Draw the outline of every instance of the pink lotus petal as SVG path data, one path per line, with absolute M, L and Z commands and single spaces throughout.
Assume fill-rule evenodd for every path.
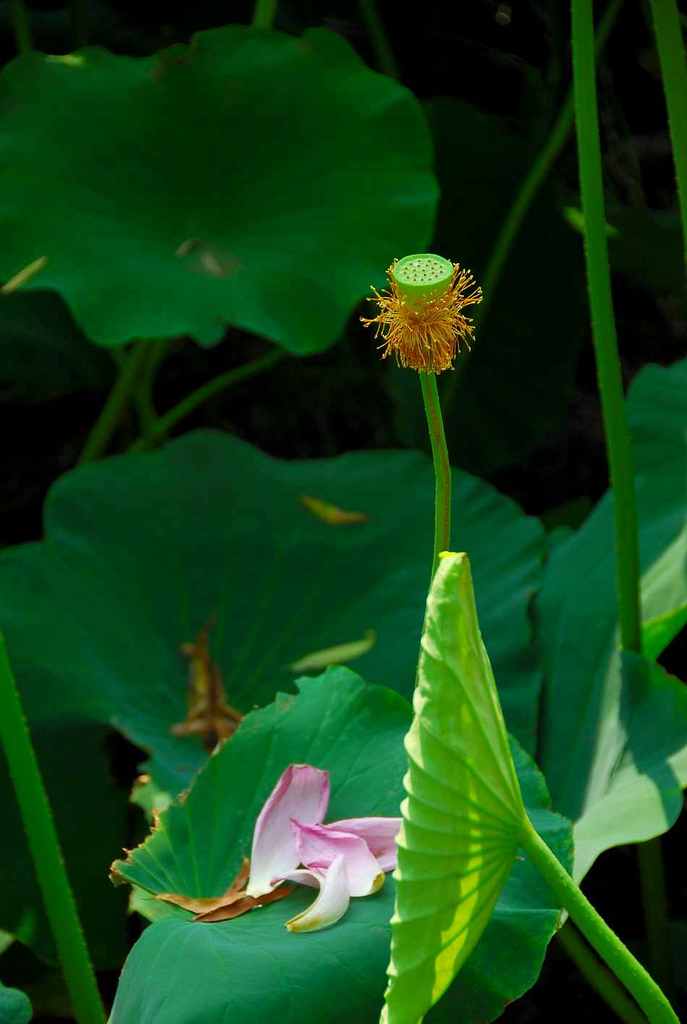
M 305 872 L 320 880 L 320 890 L 316 899 L 307 909 L 286 922 L 286 927 L 293 932 L 304 932 L 321 930 L 337 922 L 345 913 L 349 906 L 350 896 L 343 854 L 338 854 L 324 873 Z
M 306 869 L 296 869 L 282 878 L 273 879 L 271 883 L 275 886 L 281 883 L 288 881 L 293 882 L 314 888 L 319 888 L 323 877 L 327 870 L 321 871 Z
M 365 896 L 377 891 L 384 884 L 384 874 L 378 862 L 363 839 L 355 835 L 316 824 L 310 824 L 294 819 L 292 823 L 300 862 L 312 869 L 320 870 L 328 869 L 339 856 L 343 856 L 344 865 L 350 896 Z
M 250 875 L 246 891 L 248 895 L 255 897 L 272 891 L 275 887 L 273 879 L 282 878 L 298 867 L 301 860 L 291 822 L 294 817 L 308 825 L 318 824 L 324 819 L 329 799 L 329 773 L 306 764 L 292 764 L 284 771 L 264 805 L 257 819 L 253 837 Z
M 330 823 L 323 827 L 329 830 L 342 831 L 358 836 L 364 840 L 384 872 L 395 870 L 397 857 L 396 838 L 403 819 L 399 817 L 363 817 L 342 820 Z

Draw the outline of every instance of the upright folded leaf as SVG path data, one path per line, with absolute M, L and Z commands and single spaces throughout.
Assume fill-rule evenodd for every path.
M 402 805 L 403 823 L 398 839 L 397 897 L 392 932 L 386 1014 L 389 1024 L 416 1024 L 445 991 L 473 949 L 486 926 L 514 861 L 525 812 L 489 659 L 479 629 L 469 562 L 465 554 L 446 554 L 442 558 L 429 595 L 422 641 L 412 726 L 405 740 L 410 766 L 404 782 L 408 796 Z

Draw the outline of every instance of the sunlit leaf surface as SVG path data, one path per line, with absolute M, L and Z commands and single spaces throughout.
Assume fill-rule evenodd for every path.
M 511 870 L 517 849 L 524 809 L 489 660 L 480 634 L 468 558 L 463 554 L 449 554 L 442 557 L 429 595 L 422 641 L 412 727 L 406 739 L 409 764 L 398 857 L 396 910 L 392 923 L 390 982 L 386 998 L 389 1024 L 416 1024 L 445 991 L 470 954 L 485 928 Z

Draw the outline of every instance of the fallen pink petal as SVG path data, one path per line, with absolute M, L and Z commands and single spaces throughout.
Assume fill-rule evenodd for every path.
M 274 888 L 272 879 L 284 877 L 301 863 L 290 821 L 295 817 L 307 824 L 319 824 L 324 819 L 329 799 L 329 778 L 328 773 L 308 765 L 292 764 L 283 772 L 258 816 L 254 832 L 251 857 L 251 869 L 246 891 L 249 896 L 260 896 Z
M 301 862 L 308 868 L 328 869 L 339 856 L 343 857 L 344 868 L 348 886 L 351 896 L 366 896 L 378 890 L 383 885 L 384 875 L 379 863 L 363 839 L 352 834 L 333 830 L 317 825 L 309 826 L 293 820 L 292 826 L 297 839 L 297 847 Z
M 370 895 L 382 889 L 385 873 L 396 867 L 396 837 L 401 824 L 401 818 L 381 817 L 360 817 L 324 824 L 330 793 L 328 772 L 306 764 L 293 764 L 283 772 L 259 814 L 254 831 L 250 874 L 246 894 L 255 898 L 272 891 L 286 881 L 320 889 L 318 895 L 310 907 L 287 922 L 287 929 L 296 932 L 315 931 L 336 923 L 347 911 L 351 898 Z

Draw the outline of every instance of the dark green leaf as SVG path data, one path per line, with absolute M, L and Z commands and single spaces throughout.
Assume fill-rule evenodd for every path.
M 103 890 L 103 868 L 125 841 L 107 793 L 102 724 L 115 728 L 151 754 L 156 786 L 176 794 L 207 757 L 199 738 L 173 736 L 169 730 L 186 715 L 187 666 L 179 651 L 216 614 L 209 647 L 221 669 L 229 702 L 244 711 L 271 700 L 276 690 L 293 687 L 291 664 L 316 651 L 361 639 L 370 628 L 377 632 L 374 646 L 355 662 L 368 677 L 408 695 L 412 692 L 432 546 L 433 473 L 428 458 L 412 453 L 356 453 L 328 461 L 278 462 L 226 435 L 196 432 L 153 454 L 115 458 L 69 473 L 53 489 L 46 504 L 46 541 L 0 554 L 0 611 L 22 696 L 38 742 L 77 886 L 89 884 L 92 895 Z M 526 746 L 533 747 L 540 679 L 531 651 L 528 605 L 539 580 L 543 533 L 537 523 L 486 484 L 456 472 L 455 536 L 471 556 L 481 622 L 492 656 L 509 727 Z M 30 870 L 19 826 L 15 821 L 0 852 L 3 874 Z M 305 495 L 366 516 L 366 522 L 330 525 L 303 505 Z M 23 907 L 41 903 L 21 885 L 0 905 L 1 925 L 13 931 Z M 93 807 L 103 808 L 103 821 L 92 835 Z M 93 895 L 93 913 L 113 923 L 115 912 L 100 915 Z M 12 804 L 7 789 L 2 806 Z
M 113 364 L 108 355 L 89 343 L 76 326 L 63 301 L 54 293 L 42 291 L 20 291 L 0 297 L 0 391 L 11 398 L 34 402 L 83 390 L 107 389 L 113 377 Z
M 352 308 L 395 255 L 423 245 L 431 232 L 437 189 L 431 170 L 430 142 L 421 109 L 409 92 L 387 77 L 369 71 L 340 36 L 318 28 L 298 38 L 236 25 L 197 34 L 189 47 L 178 46 L 149 58 L 118 57 L 93 47 L 62 58 L 32 54 L 11 63 L 2 75 L 3 246 L 0 252 L 0 274 L 7 276 L 40 255 L 49 261 L 35 283 L 60 291 L 88 336 L 101 345 L 117 345 L 136 338 L 161 338 L 187 333 L 208 345 L 220 339 L 226 322 L 260 333 L 299 354 L 321 350 L 334 342 Z

